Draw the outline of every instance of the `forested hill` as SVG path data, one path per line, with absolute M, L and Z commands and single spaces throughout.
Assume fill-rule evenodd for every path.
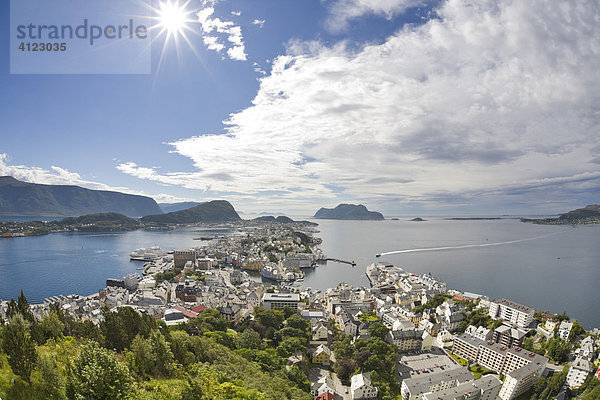
M 71 185 L 48 185 L 23 182 L 9 176 L 1 176 L 0 181 L 0 215 L 21 216 L 76 216 L 88 214 L 113 212 L 135 217 L 152 214 L 157 214 L 162 212 L 155 200 L 150 197 L 120 193 L 118 192 L 93 190 Z
M 237 221 L 241 219 L 233 207 L 228 201 L 222 200 L 214 200 L 185 210 L 177 211 L 164 214 L 150 215 L 141 218 L 142 223 L 165 224 L 201 223 L 215 223 Z

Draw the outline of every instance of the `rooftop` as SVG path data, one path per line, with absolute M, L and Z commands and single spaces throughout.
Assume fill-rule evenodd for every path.
M 406 379 L 402 382 L 408 387 L 412 397 L 412 395 L 429 392 L 431 386 L 442 382 L 457 381 L 460 383 L 475 379 L 473 375 L 465 366 L 460 368 L 452 369 L 424 375 L 417 376 L 412 378 Z
M 516 303 L 506 299 L 500 299 L 495 301 L 495 303 L 506 306 L 519 311 L 527 313 L 533 313 L 534 309 L 528 306 L 525 306 L 518 303 Z
M 265 301 L 296 301 L 296 302 L 300 300 L 299 294 L 295 293 L 265 293 L 263 296 L 262 300 Z

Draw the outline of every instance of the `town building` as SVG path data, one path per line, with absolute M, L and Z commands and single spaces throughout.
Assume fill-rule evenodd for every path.
M 582 358 L 576 358 L 571 364 L 567 377 L 566 382 L 571 388 L 575 389 L 580 387 L 585 381 L 593 369 L 593 364 L 586 360 Z
M 315 350 L 312 355 L 312 363 L 317 364 L 326 364 L 330 363 L 331 359 L 331 350 L 324 344 L 320 344 Z
M 526 306 L 504 299 L 500 299 L 490 303 L 489 310 L 489 315 L 494 319 L 502 319 L 518 326 L 522 328 L 528 327 L 533 320 L 534 312 L 535 312 L 533 308 Z
M 522 347 L 524 339 L 528 332 L 522 329 L 517 328 L 504 324 L 494 330 L 492 340 L 496 343 L 506 346 L 509 348 L 516 347 Z
M 452 388 L 448 388 L 440 391 L 424 394 L 423 400 L 496 400 L 502 386 L 502 382 L 494 375 L 486 375 L 479 379 L 474 381 L 463 383 Z
M 290 307 L 297 311 L 300 298 L 298 293 L 265 293 L 262 298 L 262 305 L 265 309 L 269 310 L 274 309 L 280 309 L 286 307 Z
M 503 400 L 512 400 L 530 389 L 538 378 L 540 377 L 541 373 L 538 365 L 532 364 L 528 364 L 507 374 L 503 385 L 500 391 L 499 397 Z
M 424 394 L 441 391 L 449 388 L 453 388 L 463 383 L 471 381 L 475 379 L 472 373 L 465 367 L 464 367 L 417 376 L 402 380 L 401 391 L 403 400 L 421 400 Z
M 386 341 L 397 346 L 400 353 L 404 353 L 409 352 L 420 350 L 422 349 L 423 337 L 423 331 L 419 330 L 405 330 L 403 331 L 389 331 L 385 338 Z
M 352 400 L 362 400 L 377 399 L 377 388 L 372 385 L 371 381 L 370 372 L 355 375 L 351 377 L 351 392 Z
M 463 334 L 458 336 L 454 337 L 453 349 L 452 350 L 454 354 L 469 361 L 474 362 L 477 360 L 479 352 L 479 347 L 482 341 L 473 338 L 467 334 Z
M 183 268 L 189 260 L 194 264 L 196 260 L 196 251 L 193 249 L 181 249 L 179 250 L 175 250 L 173 253 L 174 267 L 179 268 Z
M 559 326 L 558 331 L 558 335 L 560 338 L 564 340 L 568 340 L 571 331 L 573 326 L 573 323 L 568 321 L 562 321 Z

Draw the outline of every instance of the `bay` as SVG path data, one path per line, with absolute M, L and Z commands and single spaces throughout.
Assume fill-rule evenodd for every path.
M 600 284 L 600 226 L 551 226 L 526 224 L 514 219 L 484 220 L 448 220 L 441 218 L 428 218 L 423 222 L 413 222 L 401 218 L 397 220 L 373 221 L 346 221 L 318 220 L 323 251 L 330 257 L 357 262 L 356 266 L 331 262 L 307 271 L 303 285 L 323 290 L 343 282 L 356 286 L 369 286 L 364 267 L 373 262 L 386 261 L 418 274 L 430 272 L 445 281 L 450 288 L 484 294 L 493 299 L 502 297 L 543 310 L 566 313 L 582 322 L 586 328 L 600 327 L 600 313 L 595 305 Z M 43 236 L 6 239 L 0 240 L 0 299 L 16 298 L 22 288 L 31 302 L 40 302 L 46 297 L 59 294 L 91 294 L 104 286 L 107 277 L 119 278 L 136 270 L 142 263 L 129 261 L 128 253 L 137 248 L 155 246 L 168 250 L 205 245 L 192 239 L 201 235 L 197 227 L 165 231 L 138 231 L 119 233 L 60 233 Z M 406 251 L 377 258 L 376 254 L 392 251 Z

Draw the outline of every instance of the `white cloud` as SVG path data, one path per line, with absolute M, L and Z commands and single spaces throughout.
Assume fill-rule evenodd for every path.
M 349 27 L 349 23 L 353 20 L 364 15 L 373 14 L 390 19 L 394 16 L 403 13 L 406 9 L 424 4 L 425 0 L 336 0 L 329 6 L 329 15 L 326 24 L 331 31 L 338 32 L 345 30 Z
M 401 210 L 404 204 L 437 204 L 445 199 L 470 205 L 474 197 L 502 193 L 506 202 L 526 202 L 542 188 L 574 189 L 600 192 L 597 163 L 600 128 L 597 106 L 600 99 L 600 80 L 597 70 L 600 60 L 599 3 L 593 1 L 550 3 L 542 1 L 448 1 L 439 8 L 437 17 L 420 26 L 405 27 L 380 45 L 369 45 L 358 51 L 345 48 L 343 44 L 328 47 L 316 42 L 290 44 L 289 54 L 274 59 L 270 75 L 263 78 L 251 107 L 231 115 L 226 123 L 227 135 L 202 135 L 171 143 L 173 151 L 192 160 L 198 172 L 164 174 L 129 163 L 120 167 L 124 172 L 146 179 L 200 189 L 210 186 L 212 191 L 241 193 L 256 200 L 269 198 L 269 205 L 289 201 L 298 208 L 303 200 L 310 207 L 348 197 Z M 566 192 L 554 195 L 565 201 L 573 201 Z
M 237 16 L 241 16 L 241 11 L 231 11 L 231 15 Z
M 158 202 L 171 202 L 190 201 L 190 199 L 175 196 L 168 194 L 161 194 L 149 195 L 141 191 L 137 191 L 124 187 L 116 187 L 107 185 L 103 183 L 83 179 L 79 174 L 57 166 L 51 166 L 49 170 L 40 167 L 20 165 L 11 165 L 9 156 L 4 153 L 0 153 L 0 176 L 11 176 L 19 180 L 32 183 L 56 185 L 75 185 L 90 189 L 97 190 L 117 191 L 117 192 L 147 196 L 154 198 Z
M 260 26 L 258 27 L 261 28 L 262 28 L 264 24 L 266 21 L 267 20 L 262 20 L 256 19 L 254 20 L 253 20 L 252 24 Z
M 196 13 L 202 28 L 202 34 L 203 40 L 208 49 L 220 53 L 226 49 L 226 53 L 230 59 L 235 60 L 243 61 L 247 59 L 241 28 L 240 26 L 235 25 L 233 21 L 224 21 L 217 17 L 212 17 L 214 13 L 214 7 L 211 6 L 214 2 L 205 3 L 205 7 Z M 239 16 L 241 12 L 230 12 L 234 15 Z
M 209 50 L 213 50 L 218 52 L 222 51 L 225 47 L 225 45 L 219 42 L 218 38 L 215 36 L 210 36 L 206 35 L 204 36 L 203 37 L 203 41 Z

